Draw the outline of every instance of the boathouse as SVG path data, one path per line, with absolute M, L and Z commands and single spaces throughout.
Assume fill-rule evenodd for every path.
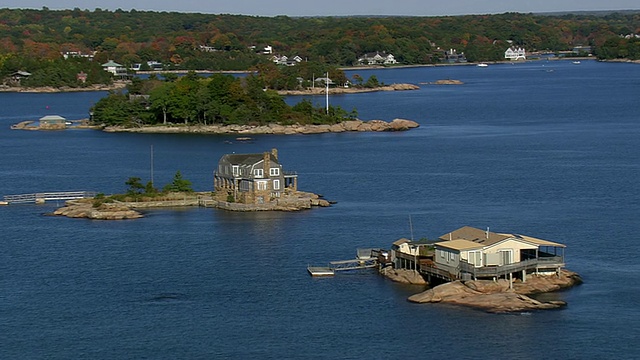
M 293 172 L 285 172 L 279 161 L 277 149 L 273 148 L 270 152 L 254 154 L 226 154 L 220 158 L 217 168 L 214 172 L 214 186 L 216 200 L 249 204 L 264 204 L 272 200 L 277 199 L 288 189 L 297 191 L 297 174 Z

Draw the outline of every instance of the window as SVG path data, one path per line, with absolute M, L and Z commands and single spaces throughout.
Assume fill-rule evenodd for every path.
M 267 185 L 266 181 L 259 181 L 258 183 L 257 181 L 257 186 L 258 190 L 266 190 L 267 188 L 266 184 Z
M 256 168 L 258 169 L 254 169 L 254 177 L 258 178 L 262 178 L 263 176 L 263 169 L 261 168 Z
M 239 174 L 239 166 L 237 165 L 233 165 L 233 174 L 234 176 L 238 176 Z
M 280 174 L 279 168 L 270 168 L 270 176 L 279 176 Z
M 273 180 L 273 189 L 275 190 L 279 190 L 280 188 L 280 184 L 279 180 L 275 179 L 277 180 Z

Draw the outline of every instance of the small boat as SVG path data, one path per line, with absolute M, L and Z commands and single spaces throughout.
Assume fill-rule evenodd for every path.
M 578 64 L 582 63 L 579 61 L 573 61 L 572 63 L 577 65 Z
M 488 67 L 488 64 L 484 63 L 480 63 L 476 65 L 479 67 Z

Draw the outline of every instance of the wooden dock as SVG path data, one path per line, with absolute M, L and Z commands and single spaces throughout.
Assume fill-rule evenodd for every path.
M 378 257 L 381 251 L 377 249 L 357 249 L 357 255 L 355 259 L 331 261 L 327 267 L 315 266 L 308 266 L 307 269 L 311 276 L 333 276 L 336 272 L 357 270 L 374 268 L 378 266 L 379 262 Z
M 56 192 L 36 193 L 13 195 L 8 195 L 4 196 L 4 200 L 7 204 L 36 203 L 43 203 L 47 201 L 53 201 L 70 200 L 95 197 L 97 193 L 89 191 L 72 191 L 68 192 Z

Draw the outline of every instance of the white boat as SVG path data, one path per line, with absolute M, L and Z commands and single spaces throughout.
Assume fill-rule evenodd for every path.
M 488 67 L 488 64 L 484 63 L 480 63 L 476 65 L 479 67 Z
M 582 63 L 579 61 L 573 61 L 572 63 L 577 65 L 578 64 Z

